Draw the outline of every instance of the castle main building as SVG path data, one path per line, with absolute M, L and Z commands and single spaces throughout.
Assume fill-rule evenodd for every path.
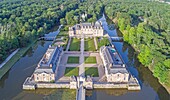
M 71 27 L 69 27 L 69 36 L 72 37 L 81 37 L 82 33 L 85 37 L 99 37 L 104 35 L 104 30 L 100 22 L 95 22 L 97 23 L 83 23 L 77 24 Z

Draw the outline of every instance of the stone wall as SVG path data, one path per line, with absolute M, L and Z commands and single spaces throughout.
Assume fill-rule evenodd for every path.
M 116 84 L 102 83 L 94 83 L 93 86 L 95 88 L 104 88 L 102 89 L 109 88 L 128 88 L 128 85 L 126 84 Z
M 70 88 L 70 83 L 37 83 L 36 87 L 39 88 Z
M 134 85 L 136 86 L 130 85 L 128 86 L 128 90 L 141 90 L 141 89 L 140 85 Z
M 35 85 L 23 85 L 23 89 L 26 90 L 35 90 L 35 88 L 36 90 Z

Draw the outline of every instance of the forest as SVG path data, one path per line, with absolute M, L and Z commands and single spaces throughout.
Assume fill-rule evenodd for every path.
M 156 2 L 147 2 L 129 1 L 125 2 L 117 1 L 110 1 L 106 7 L 105 5 L 105 10 L 106 14 L 111 20 L 115 22 L 116 25 L 122 33 L 124 38 L 124 41 L 130 44 L 138 53 L 138 58 L 141 63 L 145 66 L 149 67 L 149 68 L 153 73 L 153 75 L 159 79 L 159 81 L 169 87 L 170 87 L 170 5 L 162 3 Z
M 60 20 L 58 19 L 65 17 L 66 12 L 76 9 L 78 6 L 77 2 L 71 1 L 73 2 L 67 1 L 63 2 L 60 0 L 56 2 L 57 1 L 39 0 L 14 0 L 0 1 L 0 52 L 0 62 L 4 60 L 8 55 L 10 53 L 17 48 L 26 46 L 34 40 L 41 36 L 53 27 L 58 24 Z
M 106 0 L 5 0 L 0 2 L 0 62 L 2 62 L 9 54 L 17 48 L 25 47 L 34 40 L 41 36 L 47 32 L 52 28 L 57 25 L 62 24 L 65 26 L 64 30 L 68 30 L 68 26 L 73 25 L 77 23 L 84 22 L 93 22 L 100 18 L 104 12 L 108 18 L 114 22 L 116 27 L 122 32 L 125 42 L 129 43 L 135 50 L 138 54 L 138 58 L 141 63 L 152 71 L 154 76 L 158 78 L 160 82 L 170 87 L 170 5 L 154 1 L 142 0 Z

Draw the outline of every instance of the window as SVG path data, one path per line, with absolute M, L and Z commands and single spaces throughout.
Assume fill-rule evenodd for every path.
M 39 80 L 39 77 L 37 77 L 37 80 Z

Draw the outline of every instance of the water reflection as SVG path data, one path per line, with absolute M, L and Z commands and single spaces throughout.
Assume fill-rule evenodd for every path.
M 22 89 L 22 85 L 26 78 L 26 77 L 30 76 L 33 72 L 37 64 L 42 57 L 51 42 L 45 42 L 44 47 L 40 45 L 41 43 L 41 41 L 38 42 L 34 45 L 36 46 L 34 46 L 30 49 L 28 51 L 25 55 L 24 57 L 23 57 L 15 64 L 14 65 L 4 76 L 0 81 L 0 95 L 1 93 L 0 98 L 1 100 L 6 99 L 4 100 L 9 100 L 19 94 L 23 91 Z
M 94 90 L 90 92 L 88 90 L 86 94 L 87 100 L 114 100 L 112 99 L 117 100 L 170 100 L 170 96 L 166 90 L 165 89 L 152 74 L 152 73 L 148 68 L 141 65 L 138 61 L 137 57 L 137 53 L 135 52 L 134 51 L 132 47 L 126 43 L 120 42 L 117 42 L 113 43 L 122 57 L 127 66 L 127 69 L 136 77 L 137 77 L 142 87 L 142 90 L 140 91 L 132 91 L 116 89 L 108 90 Z

